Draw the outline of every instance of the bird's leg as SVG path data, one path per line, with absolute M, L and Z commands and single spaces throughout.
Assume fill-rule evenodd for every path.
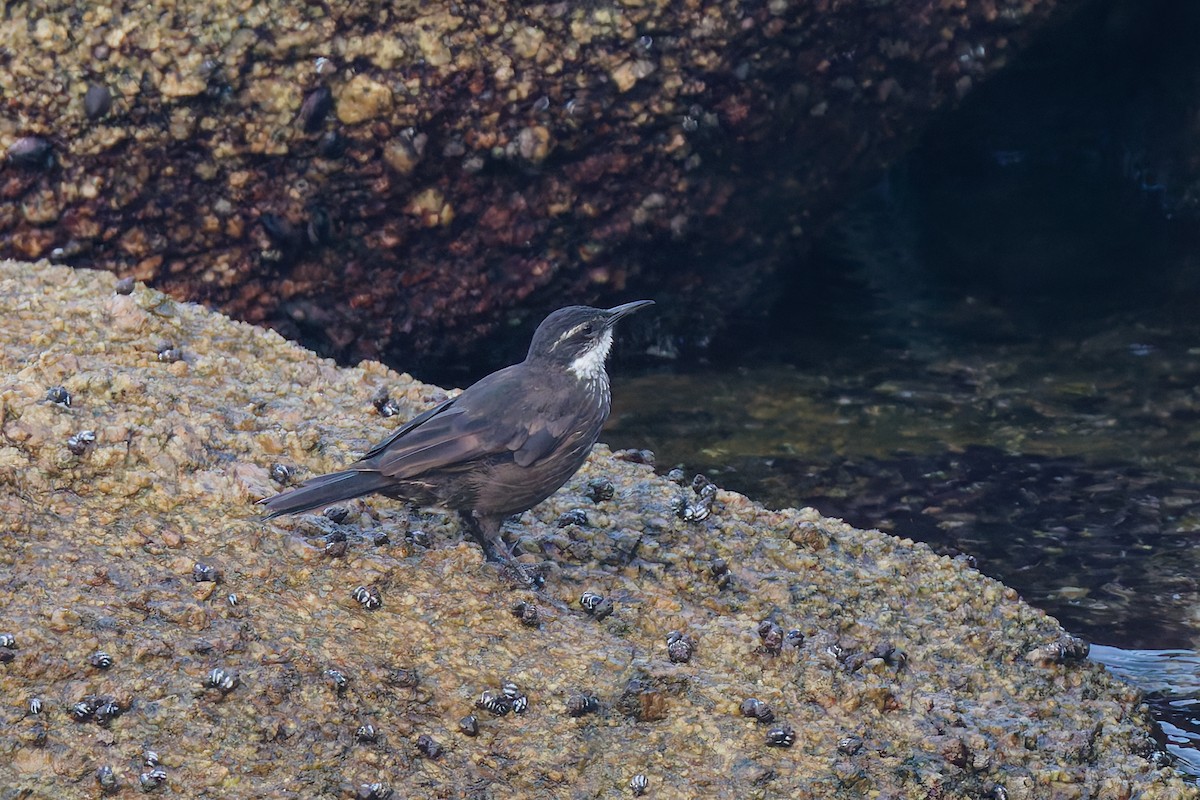
M 500 537 L 500 520 L 493 517 L 480 517 L 469 511 L 460 511 L 459 515 L 465 527 L 480 545 L 484 552 L 486 559 L 490 561 L 511 561 L 512 553 Z
M 479 516 L 471 512 L 460 511 L 460 517 L 467 529 L 480 545 L 487 560 L 502 563 L 514 571 L 522 582 L 531 586 L 535 584 L 535 580 L 515 558 L 512 552 L 499 534 L 503 517 L 490 516 Z

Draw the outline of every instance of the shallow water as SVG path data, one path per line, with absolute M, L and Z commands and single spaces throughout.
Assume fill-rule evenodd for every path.
M 724 365 L 682 373 L 616 371 L 613 412 L 606 438 L 614 447 L 650 447 L 664 466 L 680 464 L 773 506 L 813 505 L 824 513 L 975 556 L 981 570 L 1012 584 L 1032 603 L 1057 616 L 1067 628 L 1111 645 L 1146 649 L 1191 646 L 1199 637 L 1196 534 L 1200 533 L 1200 326 L 1173 327 L 1122 314 L 1095 320 L 1089 327 L 992 341 L 937 334 L 908 341 L 792 339 L 779 352 L 804 354 L 797 364 L 765 359 L 737 369 Z
M 1145 692 L 1159 726 L 1158 744 L 1172 757 L 1177 768 L 1194 777 L 1200 776 L 1200 654 L 1190 650 L 1131 651 L 1093 645 L 1091 657 Z
M 848 320 L 818 313 L 741 357 L 684 372 L 614 368 L 614 411 L 605 438 L 613 447 L 650 448 L 664 471 L 677 464 L 774 507 L 809 505 L 854 524 L 928 542 L 938 551 L 973 555 L 980 570 L 1015 587 L 1028 602 L 1056 616 L 1068 630 L 1111 648 L 1183 651 L 1174 656 L 1123 659 L 1121 668 L 1141 685 L 1187 673 L 1194 683 L 1197 655 L 1190 650 L 1200 638 L 1200 426 L 1200 327 L 1177 295 L 1165 303 L 1032 317 L 968 298 L 936 308 L 934 329 L 904 328 L 891 314 Z M 1200 774 L 1200 729 L 1192 712 L 1166 700 L 1154 704 L 1164 741 L 1190 774 Z M 1184 666 L 1162 676 L 1163 658 Z

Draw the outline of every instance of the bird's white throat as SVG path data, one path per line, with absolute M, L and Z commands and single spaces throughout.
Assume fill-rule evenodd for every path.
M 568 369 L 580 380 L 590 383 L 601 381 L 607 382 L 607 375 L 605 369 L 605 362 L 612 345 L 612 330 L 609 328 L 604 330 L 591 347 L 571 362 Z

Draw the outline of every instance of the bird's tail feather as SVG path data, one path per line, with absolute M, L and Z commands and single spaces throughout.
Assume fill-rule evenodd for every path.
M 335 503 L 373 493 L 386 486 L 392 481 L 379 472 L 372 470 L 347 470 L 316 477 L 305 482 L 294 489 L 260 501 L 269 510 L 264 519 L 270 519 L 281 515 L 299 513 Z

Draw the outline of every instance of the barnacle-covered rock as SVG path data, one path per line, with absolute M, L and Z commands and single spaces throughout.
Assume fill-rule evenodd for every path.
M 1001 584 L 910 541 L 854 529 L 809 509 L 769 511 L 734 493 L 719 490 L 720 513 L 687 522 L 672 512 L 679 489 L 638 461 L 616 460 L 604 447 L 557 495 L 506 525 L 529 563 L 548 561 L 538 626 L 516 613 L 510 580 L 462 535 L 456 518 L 381 498 L 353 500 L 339 523 L 319 514 L 264 522 L 254 502 L 279 490 L 271 465 L 288 463 L 307 476 L 342 466 L 411 415 L 448 395 L 372 363 L 343 370 L 268 333 L 138 287 L 122 296 L 110 275 L 55 266 L 0 263 L 0 576 L 0 654 L 0 692 L 15 720 L 35 694 L 48 705 L 30 724 L 0 724 L 0 785 L 16 796 L 93 799 L 109 779 L 96 771 L 111 761 L 120 787 L 199 796 L 275 796 L 384 797 L 396 787 L 437 784 L 445 796 L 544 794 L 548 779 L 572 797 L 610 795 L 644 773 L 654 796 L 736 798 L 760 795 L 765 773 L 773 796 L 844 797 L 850 780 L 856 796 L 968 797 L 1001 785 L 1009 798 L 1088 797 L 1191 798 L 1196 791 L 1146 758 L 1149 720 L 1136 692 L 1084 657 L 1055 623 Z M 340 528 L 351 541 L 386 539 L 327 560 L 311 523 Z M 672 630 L 702 644 L 688 663 L 669 659 L 662 648 Z M 221 564 L 221 593 L 207 596 L 190 576 L 196 564 Z M 637 536 L 638 545 L 620 565 L 597 560 L 613 536 Z M 580 608 L 585 591 L 618 603 L 620 611 L 599 623 Z M 85 458 L 70 454 L 62 444 L 80 428 L 95 431 Z M 370 613 L 353 597 L 356 586 L 378 587 L 387 600 Z M 187 359 L 161 362 L 153 342 L 187 342 Z M 396 421 L 377 414 L 371 401 L 384 385 L 399 409 Z M 615 486 L 612 499 L 593 505 L 590 482 L 601 476 Z M 112 669 L 88 669 L 88 656 L 102 646 L 114 652 Z M 558 528 L 562 513 L 584 506 L 592 524 Z M 128 762 L 149 745 L 164 754 L 166 767 Z M 74 399 L 69 409 L 46 399 L 47 386 L 62 386 Z M 723 589 L 712 578 L 718 560 L 738 578 Z M 1051 664 L 1025 656 L 1057 642 Z M 405 533 L 428 531 L 428 546 L 414 547 Z M 486 690 L 482 720 L 465 717 Z M 373 744 L 363 721 L 383 733 Z

